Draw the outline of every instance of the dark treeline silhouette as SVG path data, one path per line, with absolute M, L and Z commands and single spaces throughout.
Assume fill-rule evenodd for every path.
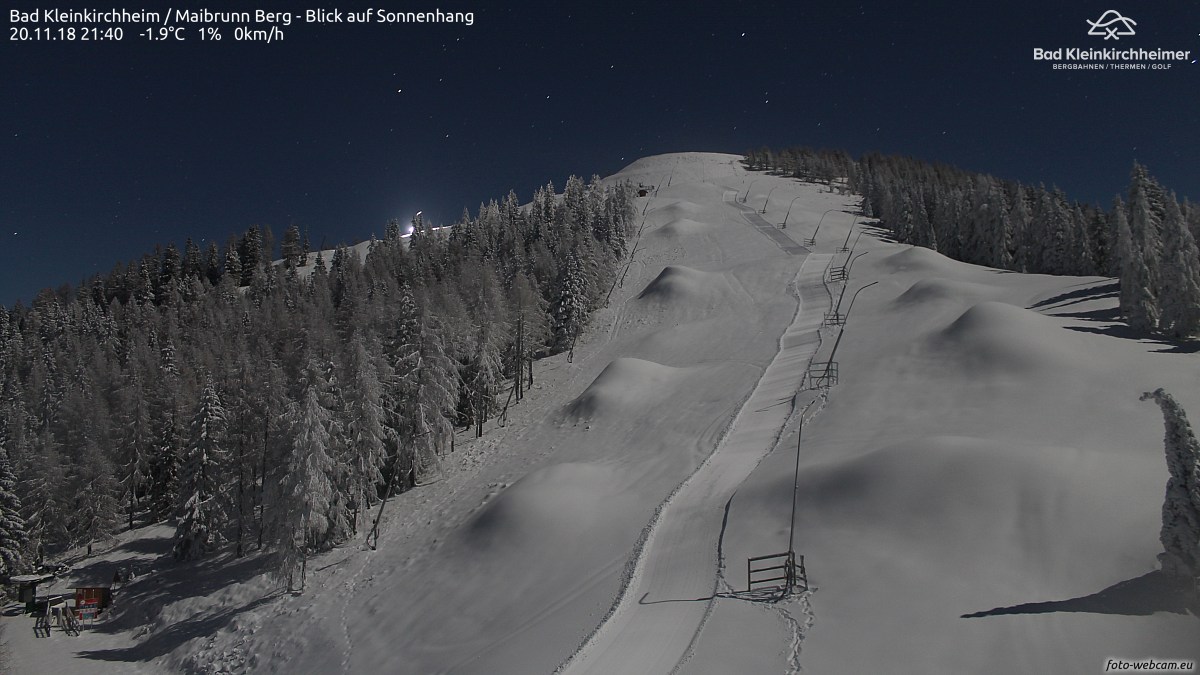
M 1134 163 L 1127 200 L 1116 199 L 1110 209 L 1070 201 L 1060 189 L 1034 186 L 903 156 L 871 154 L 854 161 L 845 152 L 799 148 L 777 151 L 762 149 L 746 153 L 746 167 L 828 184 L 833 188 L 862 195 L 862 215 L 877 218 L 897 241 L 929 248 L 956 260 L 1013 271 L 1061 275 L 1091 275 L 1121 277 L 1121 317 L 1135 329 L 1180 338 L 1200 333 L 1200 258 L 1195 240 L 1200 233 L 1200 207 L 1178 199 L 1151 177 L 1143 166 Z
M 185 244 L 182 253 L 173 245 L 72 288 L 41 292 L 29 307 L 0 310 L 0 525 L 13 521 L 0 574 L 29 566 L 46 554 L 104 539 L 120 528 L 178 518 L 177 558 L 199 557 L 227 543 L 238 556 L 259 548 L 277 551 L 280 574 L 292 583 L 309 553 L 356 536 L 384 496 L 412 487 L 438 470 L 439 457 L 451 450 L 453 426 L 481 428 L 509 398 L 518 400 L 533 379 L 532 359 L 569 349 L 609 288 L 632 226 L 634 189 L 571 177 L 560 196 L 548 184 L 524 207 L 513 192 L 446 229 L 433 230 L 417 216 L 410 236 L 393 220 L 380 240 L 371 240 L 364 258 L 347 246 L 313 257 L 295 227 L 284 234 L 282 261 L 273 264 L 270 230 L 253 226 L 222 249 Z

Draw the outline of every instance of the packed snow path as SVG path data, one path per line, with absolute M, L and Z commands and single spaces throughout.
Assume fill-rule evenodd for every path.
M 725 505 L 758 463 L 775 445 L 793 409 L 793 397 L 802 384 L 804 374 L 819 345 L 819 327 L 829 299 L 821 280 L 832 255 L 808 255 L 795 279 L 801 299 L 792 323 L 779 339 L 780 348 L 738 414 L 721 445 L 664 504 L 650 530 L 628 585 L 611 615 L 561 671 L 568 673 L 671 673 L 687 660 L 714 599 L 720 562 L 717 558 Z
M 790 255 L 804 255 L 811 253 L 809 249 L 797 243 L 785 234 L 778 228 L 762 218 L 758 211 L 737 201 L 735 192 L 735 199 L 731 201 L 726 200 L 741 211 L 744 218 L 762 234 L 768 237 L 784 251 Z

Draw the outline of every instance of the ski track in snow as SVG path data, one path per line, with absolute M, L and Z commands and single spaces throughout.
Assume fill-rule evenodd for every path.
M 822 288 L 825 270 L 832 256 L 826 253 L 807 256 L 792 282 L 801 294 L 791 325 L 781 334 L 777 353 L 742 406 L 716 450 L 662 503 L 645 531 L 643 544 L 635 550 L 625 584 L 607 617 L 577 652 L 557 669 L 564 673 L 677 672 L 685 663 L 724 582 L 719 573 L 721 561 L 712 559 L 718 550 L 723 510 L 712 505 L 725 505 L 741 483 L 777 443 L 793 410 L 780 408 L 799 390 L 806 367 L 819 346 L 819 329 L 826 292 Z
M 344 635 L 345 649 L 341 663 L 343 672 L 350 672 L 353 652 L 353 638 L 349 626 L 349 614 L 361 577 L 366 571 L 371 559 L 369 551 L 361 551 L 358 569 L 343 586 L 347 590 L 343 593 L 344 601 L 340 613 L 341 617 L 340 626 Z
M 632 247 L 629 250 L 628 257 L 624 269 L 615 286 L 609 293 L 609 300 L 616 288 L 624 288 L 624 283 L 631 267 L 636 262 L 641 270 L 633 281 L 635 283 L 643 278 L 646 265 L 643 261 L 636 259 L 645 225 L 645 217 L 642 221 Z M 625 298 L 616 309 L 609 328 L 606 344 L 611 343 L 618 335 L 624 320 L 626 305 L 634 296 L 628 293 Z

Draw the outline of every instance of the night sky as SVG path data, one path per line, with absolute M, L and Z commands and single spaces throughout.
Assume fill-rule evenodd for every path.
M 11 41 L 11 9 L 125 8 L 166 11 L 164 7 L 106 2 L 6 4 L 0 71 L 0 304 L 28 303 L 40 288 L 76 282 L 166 244 L 225 239 L 253 224 L 269 225 L 278 237 L 292 222 L 308 230 L 314 245 L 350 243 L 381 233 L 388 217 L 410 218 L 419 209 L 435 223 L 453 221 L 466 208 L 515 189 L 523 202 L 549 180 L 560 188 L 568 175 L 611 174 L 641 156 L 676 151 L 742 152 L 753 147 L 801 145 L 906 154 L 1027 182 L 1059 185 L 1073 198 L 1106 204 L 1125 189 L 1134 158 L 1180 195 L 1200 199 L 1200 64 L 1176 62 L 1169 71 L 1057 71 L 1032 57 L 1034 47 L 1185 49 L 1200 57 L 1200 2 L 923 3 L 777 2 L 406 2 L 298 4 L 212 3 L 209 9 L 471 10 L 475 24 L 305 24 L 295 19 L 276 43 L 236 42 L 231 25 L 221 25 L 222 42 L 202 42 L 192 26 L 183 41 L 149 42 L 126 24 L 122 42 Z M 1116 40 L 1087 35 L 1088 24 L 1110 8 L 1137 21 L 1137 34 Z

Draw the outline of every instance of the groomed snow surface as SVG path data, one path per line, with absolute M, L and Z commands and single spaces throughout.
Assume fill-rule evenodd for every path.
M 1167 588 L 1155 570 L 1165 470 L 1161 413 L 1138 394 L 1164 386 L 1200 421 L 1195 354 L 1129 333 L 1115 321 L 1116 287 L 1113 280 L 1014 274 L 958 263 L 927 250 L 886 242 L 867 224 L 841 312 L 862 284 L 880 282 L 859 295 L 836 353 L 841 380 L 824 396 L 799 388 L 809 360 L 827 361 L 839 329 L 819 325 L 843 285 L 822 282 L 827 264 L 840 265 L 856 198 L 815 185 L 745 171 L 732 155 L 685 153 L 641 159 L 610 179 L 652 185 L 633 263 L 568 363 L 564 354 L 539 363 L 533 392 L 478 441 L 462 435 L 438 482 L 408 492 L 391 503 L 378 551 L 365 551 L 357 541 L 310 561 L 308 590 L 300 597 L 281 593 L 258 559 L 206 561 L 193 570 L 160 558 L 163 527 L 121 543 L 108 558 L 140 557 L 145 573 L 119 594 L 112 618 L 77 637 L 34 638 L 29 617 L 8 615 L 1 619 L 14 672 L 393 673 L 765 673 L 1102 672 L 1108 657 L 1200 660 L 1199 603 Z M 795 549 L 805 556 L 812 591 L 783 599 L 746 591 L 745 558 L 787 550 L 800 408 L 810 405 L 801 449 Z M 785 234 L 794 247 L 763 230 L 796 198 Z M 798 246 L 830 208 L 811 254 Z M 745 206 L 732 201 L 755 177 Z

